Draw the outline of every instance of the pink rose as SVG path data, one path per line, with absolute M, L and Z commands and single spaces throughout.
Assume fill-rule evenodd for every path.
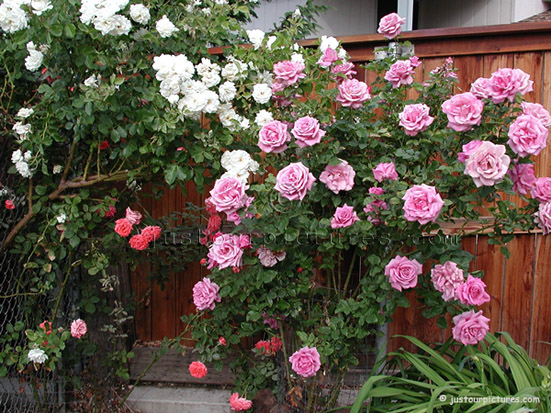
M 540 202 L 538 211 L 535 215 L 535 221 L 542 230 L 544 235 L 551 233 L 551 202 L 546 202 L 541 204 Z
M 399 114 L 400 124 L 405 130 L 406 135 L 415 136 L 420 132 L 424 131 L 431 125 L 434 120 L 434 118 L 429 115 L 430 108 L 424 104 L 414 104 L 410 105 L 406 105 L 403 111 Z
M 508 143 L 512 150 L 520 156 L 538 155 L 546 146 L 547 142 L 548 133 L 547 129 L 538 118 L 532 115 L 520 115 L 513 123 L 510 127 L 508 134 L 509 138 Z
M 147 239 L 143 236 L 139 234 L 132 236 L 129 241 L 130 247 L 136 250 L 141 251 L 146 250 L 149 244 L 149 243 Z
M 230 396 L 229 401 L 231 408 L 231 410 L 238 411 L 242 411 L 249 410 L 252 406 L 252 401 L 245 399 L 247 398 L 241 397 L 238 393 L 234 393 Z
M 551 202 L 551 178 L 547 177 L 536 178 L 534 185 L 531 190 L 531 197 L 541 202 Z
M 316 347 L 304 347 L 292 354 L 289 358 L 289 360 L 292 364 L 292 369 L 299 375 L 306 378 L 310 377 L 315 376 L 317 372 L 321 367 L 320 356 L 318 352 Z
M 300 118 L 296 120 L 293 128 L 291 132 L 294 136 L 296 140 L 296 143 L 299 147 L 304 148 L 308 146 L 311 146 L 320 142 L 322 137 L 327 133 L 320 129 L 320 125 L 318 120 L 309 116 L 305 116 Z
M 465 92 L 451 97 L 442 104 L 442 111 L 448 116 L 448 124 L 447 126 L 458 132 L 470 130 L 475 125 L 480 125 L 482 112 L 484 105 L 476 96 L 469 92 Z
M 412 75 L 414 74 L 415 69 L 410 60 L 399 60 L 393 64 L 390 68 L 385 74 L 384 79 L 392 83 L 393 88 L 397 88 L 401 85 L 408 85 L 412 83 L 413 79 Z
M 244 183 L 240 179 L 233 177 L 225 177 L 217 180 L 213 188 L 210 192 L 211 197 L 208 198 L 209 202 L 216 208 L 216 211 L 230 213 L 236 211 L 244 206 L 248 198 L 245 193 L 246 187 Z
M 304 64 L 299 62 L 287 60 L 274 64 L 273 69 L 275 80 L 286 87 L 294 84 L 306 76 L 303 72 L 305 68 Z
M 385 191 L 383 188 L 379 187 L 370 187 L 368 191 L 370 193 L 368 194 L 377 195 L 381 195 L 385 193 Z
M 212 310 L 216 307 L 215 302 L 221 302 L 221 298 L 219 294 L 219 286 L 215 283 L 211 282 L 210 279 L 205 277 L 200 281 L 195 284 L 193 288 L 193 298 L 194 304 L 200 312 L 207 309 Z
M 158 226 L 146 226 L 141 232 L 142 237 L 148 242 L 152 242 L 155 241 L 160 238 L 161 232 L 161 228 Z
M 111 218 L 115 216 L 117 211 L 115 206 L 113 205 L 109 205 L 108 209 L 109 210 L 105 211 L 104 216 L 106 218 Z
M 229 267 L 241 267 L 243 251 L 240 246 L 241 242 L 239 235 L 227 234 L 221 234 L 214 239 L 213 243 L 210 247 L 207 256 L 209 260 L 208 270 L 216 266 L 219 270 Z
M 6 209 L 11 210 L 15 209 L 15 203 L 11 200 L 6 200 L 4 204 Z
M 470 154 L 465 164 L 465 169 L 464 173 L 472 177 L 474 182 L 477 187 L 484 186 L 492 186 L 501 181 L 506 174 L 510 163 L 510 157 L 505 153 L 506 149 L 504 145 L 496 145 L 488 141 L 483 141 L 480 145 L 474 152 Z
M 280 170 L 277 175 L 275 189 L 284 197 L 290 200 L 302 200 L 306 194 L 312 187 L 316 179 L 310 172 L 309 169 L 300 162 L 293 163 Z
M 381 210 L 388 210 L 388 206 L 386 202 L 382 200 L 376 200 L 369 203 L 364 207 L 363 211 L 369 215 L 367 219 L 375 225 L 379 225 L 381 221 L 380 222 L 379 216 Z M 372 189 L 380 189 L 378 188 L 369 188 Z
M 423 184 L 421 185 L 415 185 L 407 190 L 403 198 L 404 202 L 403 211 L 404 209 L 404 216 L 407 221 L 417 221 L 423 225 L 429 222 L 435 222 L 438 217 L 444 203 L 441 197 L 436 191 L 435 187 Z
M 128 219 L 124 218 L 120 218 L 122 219 L 118 219 L 115 223 L 115 232 L 122 237 L 126 237 L 131 233 L 133 226 L 131 222 Z
M 346 79 L 338 84 L 339 93 L 335 99 L 340 102 L 343 107 L 350 107 L 354 109 L 360 108 L 364 102 L 371 98 L 370 92 L 371 90 L 367 84 L 356 79 Z
M 489 79 L 480 77 L 471 84 L 470 92 L 478 98 L 481 99 L 489 98 L 488 87 L 488 85 Z
M 197 378 L 202 378 L 206 376 L 208 371 L 206 367 L 202 362 L 198 361 L 194 361 L 189 365 L 188 369 L 192 377 Z
M 513 182 L 513 190 L 519 194 L 526 195 L 534 186 L 536 182 L 536 178 L 534 172 L 534 164 L 520 164 L 515 162 L 515 164 L 512 169 L 507 173 L 510 175 Z
M 475 345 L 480 341 L 484 339 L 489 329 L 489 322 L 490 320 L 482 315 L 482 310 L 476 313 L 472 310 L 456 316 L 453 319 L 454 326 L 452 330 L 453 338 L 465 345 Z
M 551 127 L 551 115 L 542 105 L 538 103 L 522 102 L 521 105 L 523 112 L 523 114 L 527 115 L 531 115 L 539 119 L 544 127 L 548 128 Z
M 280 153 L 287 149 L 287 142 L 291 141 L 291 136 L 288 131 L 285 123 L 275 120 L 268 122 L 260 129 L 259 136 L 258 145 L 261 150 L 267 153 L 273 152 L 274 153 Z
M 394 180 L 398 180 L 398 175 L 395 169 L 395 166 L 393 162 L 386 163 L 379 163 L 376 168 L 372 169 L 374 175 L 374 179 L 381 182 L 386 179 Z
M 351 79 L 358 72 L 355 70 L 355 66 L 354 63 L 350 62 L 345 62 L 341 64 L 334 66 L 331 70 L 332 73 L 338 75 L 337 81 L 341 81 L 345 78 L 347 79 Z
M 277 253 L 261 245 L 256 252 L 260 262 L 264 267 L 272 267 L 276 265 L 280 261 L 284 260 L 286 256 L 286 252 L 284 251 Z
M 403 289 L 412 288 L 416 286 L 418 281 L 418 277 L 422 272 L 422 265 L 415 259 L 411 260 L 406 257 L 403 257 L 398 255 L 386 265 L 384 274 L 389 277 L 389 281 L 392 287 L 399 291 Z
M 466 282 L 456 287 L 455 296 L 465 305 L 472 305 L 479 306 L 485 303 L 490 301 L 490 297 L 485 290 L 486 285 L 482 280 L 473 276 L 469 274 Z
M 137 225 L 140 223 L 142 216 L 142 214 L 137 211 L 134 211 L 128 207 L 127 206 L 126 213 L 126 219 L 130 221 L 133 225 Z
M 334 229 L 347 227 L 353 225 L 355 222 L 360 220 L 357 215 L 352 206 L 349 206 L 345 203 L 343 207 L 337 207 L 333 217 L 331 221 L 331 227 Z
M 442 265 L 435 265 L 431 272 L 431 280 L 436 290 L 443 293 L 442 300 L 449 301 L 457 298 L 456 293 L 456 288 L 465 282 L 463 270 L 458 267 L 457 264 L 451 261 L 447 261 Z
M 474 140 L 462 146 L 462 148 L 463 152 L 458 153 L 458 160 L 463 163 L 465 163 L 469 156 L 477 150 L 482 143 L 483 141 L 478 140 Z
M 338 165 L 327 165 L 319 177 L 320 181 L 326 185 L 328 189 L 337 194 L 341 191 L 348 191 L 352 189 L 354 185 L 354 179 L 356 174 L 353 168 L 345 161 L 342 160 Z
M 270 316 L 265 312 L 263 312 L 263 317 L 264 321 L 263 323 L 268 325 L 271 328 L 276 330 L 279 329 L 279 324 L 278 320 L 274 315 Z M 283 320 L 286 316 L 281 316 L 279 317 Z
M 411 64 L 414 68 L 418 67 L 421 63 L 420 59 L 416 56 L 411 56 L 409 59 L 411 63 Z
M 381 34 L 387 39 L 391 39 L 397 36 L 401 33 L 401 26 L 405 23 L 406 19 L 401 17 L 396 13 L 391 13 L 381 18 L 377 32 Z
M 72 322 L 70 328 L 71 332 L 71 336 L 78 339 L 82 338 L 87 332 L 87 326 L 85 322 L 81 319 L 77 319 Z
M 517 93 L 521 93 L 523 95 L 533 90 L 533 81 L 529 80 L 529 75 L 519 69 L 501 68 L 492 74 L 488 82 L 487 88 L 487 92 L 494 103 L 501 103 L 507 99 L 512 103 Z
M 317 64 L 323 67 L 328 67 L 332 65 L 335 61 L 339 60 L 336 50 L 333 49 L 329 47 L 323 51 L 323 53 L 322 57 L 318 60 Z

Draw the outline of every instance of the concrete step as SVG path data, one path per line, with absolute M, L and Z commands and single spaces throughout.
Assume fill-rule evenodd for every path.
M 230 413 L 229 398 L 231 394 L 229 390 L 214 389 L 202 387 L 168 387 L 146 386 L 137 386 L 132 392 L 126 402 L 127 407 L 137 413 Z

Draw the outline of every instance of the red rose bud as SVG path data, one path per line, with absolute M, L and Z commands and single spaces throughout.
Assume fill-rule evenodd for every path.
M 303 268 L 302 267 L 298 267 L 297 271 L 298 273 L 302 273 L 303 272 Z
M 208 259 L 204 258 L 200 260 L 200 264 L 202 265 L 206 265 L 207 261 L 207 260 Z
M 226 339 L 224 337 L 220 337 L 218 341 L 220 345 L 225 346 L 227 345 Z
M 9 210 L 11 210 L 15 209 L 15 205 L 13 201 L 11 200 L 6 200 L 5 203 L 5 208 Z
M 107 140 L 103 140 L 105 141 L 101 142 L 100 146 L 100 150 L 104 150 L 109 148 L 110 146 L 109 142 Z

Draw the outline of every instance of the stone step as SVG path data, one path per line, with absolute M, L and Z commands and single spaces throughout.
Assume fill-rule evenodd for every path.
M 229 390 L 225 390 L 201 387 L 164 387 L 140 385 L 133 390 L 126 402 L 127 407 L 137 413 L 230 413 L 229 398 L 231 394 Z

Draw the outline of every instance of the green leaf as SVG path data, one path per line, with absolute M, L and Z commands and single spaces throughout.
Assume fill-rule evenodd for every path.
M 64 33 L 66 37 L 71 39 L 75 37 L 76 33 L 76 27 L 74 24 L 70 23 L 64 26 Z

